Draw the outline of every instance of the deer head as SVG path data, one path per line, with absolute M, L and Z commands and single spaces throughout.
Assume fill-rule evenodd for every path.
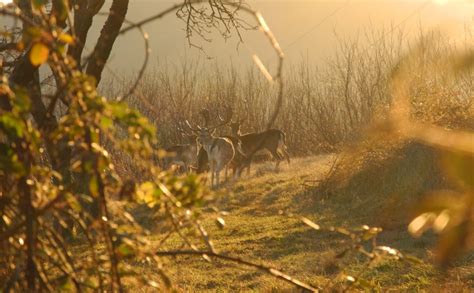
M 243 119 L 240 119 L 234 122 L 231 122 L 229 125 L 231 129 L 231 134 L 234 136 L 240 136 L 241 134 L 241 126 L 243 123 Z
M 217 113 L 218 123 L 211 126 L 209 124 L 210 113 L 208 109 L 204 108 L 201 112 L 204 118 L 205 124 L 204 126 L 197 125 L 196 127 L 193 127 L 190 122 L 186 119 L 186 125 L 190 131 L 192 131 L 197 137 L 197 143 L 203 145 L 212 144 L 212 140 L 215 136 L 214 135 L 217 128 L 227 124 L 231 122 L 232 116 L 232 110 L 230 107 L 226 107 L 226 112 L 224 117 L 221 116 L 220 113 Z

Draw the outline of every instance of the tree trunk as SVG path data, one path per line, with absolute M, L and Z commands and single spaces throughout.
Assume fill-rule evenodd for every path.
M 101 31 L 101 33 L 88 64 L 86 72 L 89 75 L 95 77 L 97 84 L 99 84 L 103 70 L 112 50 L 115 41 L 118 35 L 125 18 L 126 12 L 127 14 L 129 0 L 114 0 L 111 6 L 109 15 Z

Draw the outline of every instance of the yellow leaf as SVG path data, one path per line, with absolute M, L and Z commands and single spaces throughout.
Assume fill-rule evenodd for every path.
M 45 45 L 41 43 L 37 43 L 35 44 L 34 44 L 29 55 L 31 64 L 35 66 L 40 66 L 41 64 L 45 63 L 48 58 L 49 52 L 49 48 Z
M 61 33 L 58 38 L 61 41 L 67 44 L 72 44 L 74 42 L 74 38 L 69 34 L 65 33 Z
M 137 200 L 146 204 L 150 207 L 154 207 L 157 202 L 154 196 L 155 186 L 150 182 L 144 182 L 137 188 L 136 192 Z

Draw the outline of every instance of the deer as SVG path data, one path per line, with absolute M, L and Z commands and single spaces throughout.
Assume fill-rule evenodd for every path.
M 169 166 L 174 164 L 184 168 L 185 172 L 195 172 L 199 174 L 208 171 L 209 167 L 208 166 L 207 155 L 203 149 L 198 147 L 196 143 L 196 134 L 188 132 L 182 121 L 177 123 L 177 129 L 180 134 L 185 140 L 185 144 L 178 144 L 168 147 L 165 151 L 169 154 L 164 161 L 165 168 L 168 168 Z M 204 125 L 207 126 L 210 118 L 209 110 L 203 108 L 200 112 L 204 119 Z
M 187 142 L 183 144 L 177 144 L 169 147 L 164 150 L 169 154 L 164 159 L 164 167 L 167 168 L 174 164 L 179 166 L 183 168 L 186 173 L 190 171 L 197 162 L 197 154 L 196 135 L 185 132 L 181 125 L 179 125 L 178 129 L 185 140 Z
M 264 149 L 268 150 L 276 161 L 276 171 L 278 169 L 280 162 L 286 159 L 289 165 L 290 163 L 290 158 L 287 150 L 286 141 L 286 136 L 284 132 L 278 129 L 269 129 L 265 131 L 245 134 L 241 133 L 242 120 L 238 120 L 238 121 L 230 123 L 230 126 L 232 135 L 240 139 L 243 152 L 247 157 L 249 162 L 248 161 L 247 171 L 250 175 L 250 162 L 254 154 L 259 151 Z
M 228 166 L 232 169 L 234 178 L 240 177 L 242 170 L 250 164 L 250 161 L 247 157 L 243 152 L 240 139 L 237 137 L 229 135 L 220 136 L 229 139 L 232 143 L 234 147 L 235 153 L 234 157 Z M 209 164 L 207 155 L 206 151 L 202 148 L 200 148 L 198 153 L 197 166 L 193 168 L 197 174 L 201 174 L 209 170 Z M 206 127 L 211 119 L 210 111 L 207 108 L 203 108 L 200 112 L 204 119 L 204 124 Z M 228 106 L 227 109 L 228 119 L 232 119 L 232 111 Z M 223 118 L 218 115 L 215 116 L 223 123 Z M 227 181 L 227 174 L 228 170 L 226 170 L 226 179 Z
M 232 143 L 234 147 L 235 151 L 234 159 L 230 162 L 229 167 L 233 170 L 233 174 L 234 178 L 237 178 L 241 176 L 241 172 L 246 168 L 249 168 L 251 160 L 250 159 L 244 152 L 242 148 L 242 143 L 240 139 L 238 137 L 230 135 L 225 135 L 222 137 L 229 139 Z
M 225 169 L 227 172 L 227 168 L 235 156 L 235 149 L 231 140 L 227 138 L 215 136 L 215 132 L 218 127 L 228 124 L 230 121 L 229 114 L 227 119 L 223 119 L 219 116 L 221 122 L 216 125 L 212 126 L 207 125 L 202 127 L 198 125 L 194 128 L 186 119 L 186 124 L 191 131 L 197 136 L 196 140 L 198 147 L 201 147 L 207 154 L 211 175 L 211 188 L 219 186 L 220 180 L 220 172 Z

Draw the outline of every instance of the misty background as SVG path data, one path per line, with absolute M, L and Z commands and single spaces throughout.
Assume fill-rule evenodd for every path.
M 403 30 L 405 40 L 410 40 L 422 31 L 439 30 L 453 41 L 472 42 L 472 35 L 474 31 L 474 0 L 397 1 L 387 0 L 345 0 L 322 1 L 310 0 L 249 0 L 245 2 L 252 8 L 261 12 L 280 44 L 286 56 L 285 64 L 290 66 L 303 60 L 313 65 L 323 65 L 328 57 L 333 56 L 341 40 L 353 39 L 366 40 L 366 33 L 383 32 L 387 35 Z M 262 33 L 257 30 L 241 30 L 242 43 L 234 32 L 227 41 L 215 31 L 207 35 L 209 42 L 196 35 L 192 39 L 193 43 L 202 47 L 202 50 L 190 46 L 186 38 L 185 23 L 176 17 L 172 12 L 162 19 L 147 24 L 143 28 L 149 35 L 151 51 L 148 70 L 159 66 L 178 67 L 185 61 L 198 61 L 203 68 L 207 66 L 220 66 L 225 67 L 231 65 L 238 70 L 248 68 L 253 63 L 252 55 L 257 54 L 271 71 L 277 65 L 275 53 Z M 126 77 L 136 74 L 144 60 L 144 41 L 138 30 L 131 30 L 117 39 L 103 77 L 107 80 Z M 165 0 L 130 0 L 127 19 L 134 22 L 156 14 L 178 2 Z M 107 0 L 102 9 L 103 14 L 95 17 L 84 52 L 84 57 L 92 51 L 112 2 Z M 239 14 L 251 24 L 257 24 L 251 15 Z M 0 20 L 0 25 L 9 24 L 5 18 Z M 372 44 L 366 44 L 368 49 Z
M 375 31 L 385 30 L 388 34 L 402 28 L 407 39 L 420 32 L 420 28 L 427 30 L 439 29 L 453 40 L 465 40 L 467 30 L 472 32 L 474 25 L 474 1 L 430 1 L 389 1 L 385 0 L 371 1 L 292 1 L 247 1 L 250 7 L 261 12 L 280 43 L 286 55 L 286 65 L 304 60 L 317 65 L 321 63 L 335 51 L 339 39 L 360 37 L 362 40 L 368 29 Z M 145 25 L 144 30 L 149 34 L 151 47 L 150 68 L 165 63 L 172 66 L 178 66 L 185 60 L 199 60 L 202 66 L 217 64 L 224 66 L 231 64 L 238 68 L 247 68 L 252 62 L 252 54 L 256 53 L 270 69 L 276 62 L 275 55 L 266 38 L 258 31 L 242 31 L 243 43 L 239 42 L 238 36 L 234 33 L 230 39 L 224 40 L 218 33 L 213 33 L 208 36 L 212 41 L 208 42 L 197 36 L 192 39 L 193 43 L 203 47 L 203 51 L 189 46 L 185 36 L 185 24 L 172 13 L 164 18 Z M 118 38 L 113 50 L 106 76 L 111 74 L 128 75 L 137 71 L 143 62 L 144 52 L 143 40 L 138 31 L 134 30 Z M 137 21 L 157 13 L 175 3 L 171 1 L 131 0 L 127 17 L 130 21 Z M 95 40 L 106 17 L 102 16 L 95 18 L 92 32 L 88 40 Z M 251 17 L 242 14 L 243 18 L 255 23 Z M 87 44 L 86 53 L 92 49 L 94 44 Z M 110 3 L 105 3 L 103 12 L 108 11 Z

